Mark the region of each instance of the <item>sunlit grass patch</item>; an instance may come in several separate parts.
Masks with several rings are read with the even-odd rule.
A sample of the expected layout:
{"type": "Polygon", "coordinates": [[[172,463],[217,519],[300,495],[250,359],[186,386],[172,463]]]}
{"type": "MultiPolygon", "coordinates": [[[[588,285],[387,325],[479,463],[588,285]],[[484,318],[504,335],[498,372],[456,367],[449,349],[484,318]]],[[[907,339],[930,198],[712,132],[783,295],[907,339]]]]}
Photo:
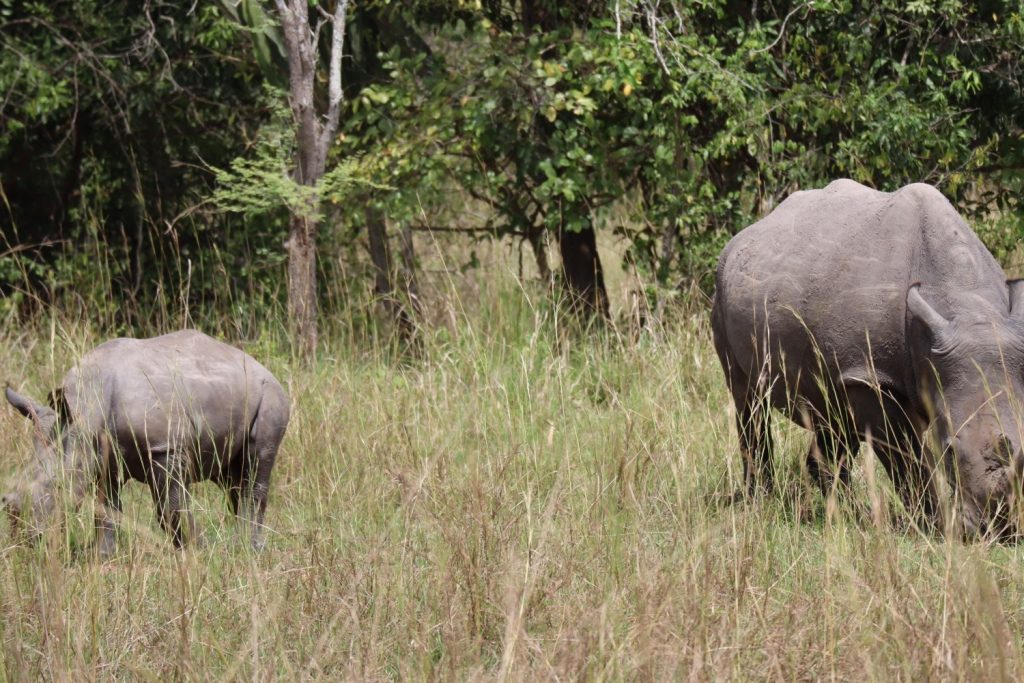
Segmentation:
{"type": "MultiPolygon", "coordinates": [[[[117,556],[105,565],[73,553],[92,538],[90,504],[38,548],[12,547],[6,532],[0,545],[0,649],[7,678],[239,679],[266,678],[388,679],[547,678],[624,679],[988,679],[1020,676],[1021,549],[919,535],[905,522],[882,470],[871,474],[862,448],[848,502],[825,501],[801,473],[809,434],[776,418],[778,491],[766,499],[725,503],[742,482],[732,406],[699,308],[672,328],[633,341],[609,330],[584,337],[563,333],[556,318],[509,295],[484,325],[465,319],[426,336],[423,357],[409,360],[332,340],[315,366],[303,367],[271,340],[248,342],[288,387],[294,414],[272,478],[267,550],[253,556],[218,487],[196,485],[192,503],[207,545],[178,552],[158,526],[147,488],[129,483],[117,556]],[[886,513],[875,518],[872,496],[886,513]]],[[[43,396],[79,351],[101,340],[97,332],[65,323],[61,337],[42,326],[11,340],[0,374],[43,396]]],[[[2,410],[0,428],[7,451],[0,473],[4,481],[29,460],[29,426],[14,410],[2,410]]]]}

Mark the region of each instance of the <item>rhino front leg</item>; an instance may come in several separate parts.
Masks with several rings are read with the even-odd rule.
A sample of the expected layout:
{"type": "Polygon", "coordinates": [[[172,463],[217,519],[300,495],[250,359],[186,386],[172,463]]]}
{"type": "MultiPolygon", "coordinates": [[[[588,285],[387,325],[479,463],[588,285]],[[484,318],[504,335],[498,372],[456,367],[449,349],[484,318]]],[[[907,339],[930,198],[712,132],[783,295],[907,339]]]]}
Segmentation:
{"type": "Polygon", "coordinates": [[[95,532],[94,547],[97,554],[102,561],[111,557],[116,549],[116,534],[121,512],[121,482],[118,469],[112,465],[102,474],[99,481],[95,517],[95,532]]]}
{"type": "Polygon", "coordinates": [[[925,420],[913,420],[909,417],[903,401],[887,399],[883,406],[883,419],[870,426],[871,442],[878,460],[887,473],[901,499],[908,514],[923,528],[944,531],[948,520],[944,518],[934,475],[932,453],[921,437],[927,426],[925,420]]]}
{"type": "Polygon", "coordinates": [[[850,483],[850,459],[857,446],[857,439],[850,425],[838,425],[831,427],[815,425],[813,429],[814,435],[806,457],[806,464],[809,475],[826,497],[831,494],[834,488],[840,492],[848,490],[850,483]]]}
{"type": "Polygon", "coordinates": [[[915,521],[927,529],[942,530],[944,526],[937,495],[933,473],[930,466],[931,458],[930,452],[921,439],[911,428],[907,427],[893,435],[888,440],[875,443],[875,450],[879,460],[887,472],[903,502],[905,508],[915,521]]]}

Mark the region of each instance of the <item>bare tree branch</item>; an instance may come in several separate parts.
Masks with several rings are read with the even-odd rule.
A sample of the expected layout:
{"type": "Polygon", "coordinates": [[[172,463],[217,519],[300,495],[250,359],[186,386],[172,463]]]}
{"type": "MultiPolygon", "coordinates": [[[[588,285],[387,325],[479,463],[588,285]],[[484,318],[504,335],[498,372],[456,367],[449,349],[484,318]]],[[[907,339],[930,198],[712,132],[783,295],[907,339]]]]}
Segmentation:
{"type": "Polygon", "coordinates": [[[785,17],[775,40],[770,44],[763,48],[752,50],[750,54],[758,54],[769,51],[775,47],[780,42],[784,36],[786,26],[793,15],[802,10],[812,6],[814,1],[808,0],[792,10],[785,17]]]}
{"type": "Polygon", "coordinates": [[[471,234],[495,236],[502,235],[525,236],[524,232],[520,230],[516,230],[506,224],[489,227],[453,226],[442,226],[432,225],[414,224],[410,226],[413,231],[422,232],[471,234]]]}
{"type": "Polygon", "coordinates": [[[656,57],[664,72],[668,76],[672,75],[666,63],[661,51],[658,39],[658,32],[657,3],[649,2],[647,9],[647,14],[649,25],[651,42],[656,57]]]}
{"type": "Polygon", "coordinates": [[[341,105],[344,97],[341,80],[341,65],[346,25],[348,0],[338,0],[333,18],[332,45],[331,49],[329,75],[329,105],[327,115],[327,120],[321,132],[320,143],[320,149],[325,159],[331,141],[337,131],[341,105]]]}

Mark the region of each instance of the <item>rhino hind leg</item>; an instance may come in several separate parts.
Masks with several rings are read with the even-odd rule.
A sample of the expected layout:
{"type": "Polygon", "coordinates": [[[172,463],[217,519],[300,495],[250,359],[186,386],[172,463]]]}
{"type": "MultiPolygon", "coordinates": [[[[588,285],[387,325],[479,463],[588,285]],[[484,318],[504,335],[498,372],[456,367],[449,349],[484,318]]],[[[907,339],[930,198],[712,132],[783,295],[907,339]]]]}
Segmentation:
{"type": "Polygon", "coordinates": [[[745,486],[748,494],[769,493],[773,487],[774,474],[772,458],[773,445],[770,427],[770,408],[765,400],[746,404],[737,414],[737,427],[740,433],[741,449],[744,465],[744,474],[745,486]]]}
{"type": "Polygon", "coordinates": [[[239,462],[241,467],[234,473],[228,492],[234,513],[246,523],[251,534],[251,545],[254,551],[259,552],[265,544],[266,529],[264,525],[264,519],[267,506],[271,473],[287,424],[279,419],[280,415],[287,414],[274,405],[272,397],[265,397],[250,432],[249,437],[243,447],[239,462]]]}
{"type": "Polygon", "coordinates": [[[736,424],[744,470],[744,487],[741,495],[756,495],[760,493],[768,493],[772,490],[774,477],[772,457],[773,447],[770,425],[771,410],[767,395],[761,380],[753,381],[733,363],[723,360],[736,409],[736,424]]]}
{"type": "Polygon", "coordinates": [[[721,271],[725,263],[724,254],[720,260],[715,299],[712,312],[711,323],[714,346],[724,372],[735,407],[735,417],[744,472],[744,486],[731,497],[734,502],[757,493],[768,493],[772,490],[774,476],[772,458],[773,449],[770,420],[769,382],[766,362],[759,363],[755,353],[751,366],[759,371],[754,378],[737,363],[728,341],[724,305],[721,299],[721,271]]]}
{"type": "Polygon", "coordinates": [[[188,500],[188,492],[185,477],[184,458],[176,455],[171,455],[164,458],[153,457],[150,486],[152,495],[157,508],[158,517],[161,527],[172,536],[175,546],[181,549],[188,540],[197,540],[194,520],[187,506],[188,500]]]}

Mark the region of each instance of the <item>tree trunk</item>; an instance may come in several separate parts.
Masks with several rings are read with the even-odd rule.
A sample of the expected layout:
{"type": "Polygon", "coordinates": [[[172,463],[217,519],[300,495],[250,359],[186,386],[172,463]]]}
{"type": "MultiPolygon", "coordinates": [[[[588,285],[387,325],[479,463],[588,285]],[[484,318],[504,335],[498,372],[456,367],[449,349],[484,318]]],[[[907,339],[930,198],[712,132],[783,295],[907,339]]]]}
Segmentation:
{"type": "Polygon", "coordinates": [[[391,258],[386,237],[386,227],[382,215],[374,208],[368,205],[364,208],[364,214],[368,238],[368,246],[374,270],[374,296],[389,315],[388,304],[392,294],[391,277],[391,258]]]}
{"type": "Polygon", "coordinates": [[[654,314],[654,319],[659,327],[664,323],[664,315],[669,296],[665,290],[670,278],[672,263],[677,251],[678,229],[673,219],[666,217],[661,237],[662,237],[661,252],[659,256],[656,274],[656,279],[659,286],[654,314]]]}
{"type": "Polygon", "coordinates": [[[415,258],[412,227],[410,223],[406,222],[403,227],[400,237],[401,270],[400,275],[404,297],[403,316],[401,320],[400,333],[406,351],[417,357],[421,356],[422,348],[421,338],[418,333],[418,322],[421,318],[421,305],[416,275],[415,258]]]}
{"type": "MultiPolygon", "coordinates": [[[[401,242],[400,252],[401,258],[401,275],[403,292],[411,313],[409,321],[412,326],[421,313],[421,309],[415,265],[415,256],[412,226],[406,221],[400,236],[401,242]]],[[[410,327],[410,334],[415,331],[410,327]]]]}
{"type": "Polygon", "coordinates": [[[589,223],[579,231],[560,230],[559,243],[566,294],[572,309],[588,319],[596,317],[606,320],[610,318],[609,304],[593,226],[589,223]]]}
{"type": "Polygon", "coordinates": [[[543,227],[531,226],[527,232],[527,239],[534,255],[539,277],[546,288],[550,288],[552,281],[552,276],[550,267],[548,261],[544,237],[546,232],[543,227]]]}
{"type": "Polygon", "coordinates": [[[290,220],[290,235],[287,246],[288,250],[288,296],[290,331],[297,352],[304,358],[312,358],[316,350],[318,339],[317,312],[316,242],[317,220],[294,214],[290,220]]]}
{"type": "MultiPolygon", "coordinates": [[[[337,0],[332,16],[322,10],[317,29],[311,27],[308,14],[308,0],[275,0],[289,64],[289,102],[296,128],[295,135],[296,146],[294,179],[301,186],[316,188],[325,170],[327,154],[337,131],[343,94],[341,79],[341,60],[343,50],[348,0],[337,0]],[[314,92],[317,77],[318,35],[320,26],[330,22],[332,31],[328,78],[328,105],[324,117],[317,110],[314,92]]],[[[315,356],[318,332],[317,316],[316,241],[319,218],[319,197],[314,193],[301,211],[294,211],[290,219],[290,234],[288,242],[288,309],[290,330],[295,350],[307,360],[315,356]]]]}
{"type": "Polygon", "coordinates": [[[412,258],[411,229],[403,231],[401,287],[406,302],[402,301],[395,291],[394,278],[395,271],[387,238],[387,226],[383,215],[375,208],[367,206],[365,216],[370,254],[374,269],[374,294],[384,318],[384,322],[397,332],[401,341],[410,346],[416,343],[415,324],[413,316],[418,314],[418,304],[412,258]]]}

